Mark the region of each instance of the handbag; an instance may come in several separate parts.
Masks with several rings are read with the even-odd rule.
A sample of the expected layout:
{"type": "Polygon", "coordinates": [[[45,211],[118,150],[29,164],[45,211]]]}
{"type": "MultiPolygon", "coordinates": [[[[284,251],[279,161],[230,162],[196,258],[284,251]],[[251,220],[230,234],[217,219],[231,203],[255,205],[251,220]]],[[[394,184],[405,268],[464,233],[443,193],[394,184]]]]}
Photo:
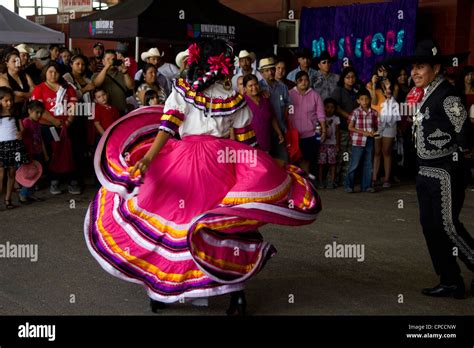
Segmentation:
{"type": "Polygon", "coordinates": [[[287,130],[285,134],[285,138],[287,149],[289,154],[290,162],[295,162],[299,160],[302,156],[302,154],[299,145],[299,136],[298,131],[292,124],[288,119],[287,121],[287,130]]]}
{"type": "Polygon", "coordinates": [[[51,145],[52,153],[49,168],[52,172],[57,173],[69,173],[75,171],[75,166],[72,151],[72,144],[67,131],[66,127],[62,127],[59,139],[59,141],[53,141],[51,145]]]}

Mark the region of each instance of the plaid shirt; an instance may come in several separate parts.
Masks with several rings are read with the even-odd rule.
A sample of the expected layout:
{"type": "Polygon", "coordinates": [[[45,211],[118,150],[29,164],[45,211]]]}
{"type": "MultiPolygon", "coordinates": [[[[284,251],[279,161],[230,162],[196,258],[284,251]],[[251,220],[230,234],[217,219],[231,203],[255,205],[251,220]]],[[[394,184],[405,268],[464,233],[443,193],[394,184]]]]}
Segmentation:
{"type": "MultiPolygon", "coordinates": [[[[368,112],[363,111],[361,107],[357,107],[351,114],[349,123],[354,123],[354,127],[361,130],[369,132],[372,131],[376,131],[378,126],[378,114],[374,109],[370,108],[368,112]]],[[[357,132],[351,132],[352,144],[354,146],[360,146],[365,147],[366,143],[367,137],[357,132]]]]}

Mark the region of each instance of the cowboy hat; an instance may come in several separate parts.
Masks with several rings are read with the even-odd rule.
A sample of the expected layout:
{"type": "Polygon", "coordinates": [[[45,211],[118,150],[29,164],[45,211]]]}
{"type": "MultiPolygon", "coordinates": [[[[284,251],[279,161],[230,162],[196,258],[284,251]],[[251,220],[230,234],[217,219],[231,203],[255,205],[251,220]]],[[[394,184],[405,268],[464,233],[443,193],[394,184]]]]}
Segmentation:
{"type": "Polygon", "coordinates": [[[266,58],[260,59],[259,64],[258,70],[261,71],[262,71],[265,69],[275,68],[275,62],[274,58],[270,57],[268,58],[266,58]]]}
{"type": "Polygon", "coordinates": [[[44,60],[50,57],[50,53],[49,50],[42,48],[40,48],[32,58],[43,60],[44,60]]]}
{"type": "Polygon", "coordinates": [[[185,50],[178,53],[175,60],[176,64],[180,69],[183,63],[189,56],[189,50],[185,50]]]}
{"type": "Polygon", "coordinates": [[[165,54],[161,52],[155,47],[154,47],[145,52],[144,51],[141,55],[141,59],[144,61],[149,58],[152,57],[163,57],[164,55],[165,54]]]}
{"type": "Polygon", "coordinates": [[[385,60],[383,64],[410,65],[408,64],[421,63],[444,64],[450,65],[453,61],[454,58],[458,58],[458,62],[464,59],[468,56],[470,52],[457,53],[448,55],[442,55],[439,46],[431,39],[426,39],[419,42],[416,47],[414,51],[413,55],[409,56],[393,57],[385,60]]]}
{"type": "Polygon", "coordinates": [[[33,49],[29,47],[25,44],[21,44],[14,47],[21,53],[26,53],[31,55],[34,51],[33,49]]]}
{"type": "Polygon", "coordinates": [[[41,165],[38,161],[34,160],[30,163],[21,165],[16,172],[16,181],[23,186],[28,188],[32,187],[41,176],[43,170],[41,165]]]}
{"type": "Polygon", "coordinates": [[[239,53],[238,58],[239,60],[245,58],[250,58],[252,64],[256,59],[256,57],[254,53],[253,52],[249,52],[246,50],[241,50],[239,53]]]}

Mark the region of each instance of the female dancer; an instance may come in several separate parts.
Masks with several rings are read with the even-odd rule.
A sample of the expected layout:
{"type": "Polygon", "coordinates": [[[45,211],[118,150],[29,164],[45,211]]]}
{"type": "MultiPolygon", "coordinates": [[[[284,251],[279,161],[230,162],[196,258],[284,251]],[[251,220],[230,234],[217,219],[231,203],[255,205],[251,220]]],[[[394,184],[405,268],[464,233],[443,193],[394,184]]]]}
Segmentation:
{"type": "Polygon", "coordinates": [[[232,49],[224,40],[212,40],[189,46],[189,68],[187,79],[174,80],[173,89],[164,106],[141,107],[119,120],[106,131],[99,144],[95,159],[97,176],[103,185],[90,206],[85,221],[85,233],[89,250],[105,270],[121,279],[141,284],[147,289],[153,312],[169,303],[192,298],[199,298],[231,293],[231,302],[227,315],[245,315],[244,282],[259,271],[276,251],[272,245],[265,241],[257,229],[267,223],[290,225],[312,224],[321,208],[320,199],[300,168],[292,166],[281,169],[268,154],[248,145],[256,145],[255,136],[251,126],[251,114],[242,95],[235,92],[229,84],[234,56],[232,49]],[[234,129],[236,141],[229,139],[230,128],[234,129]],[[171,139],[178,131],[182,140],[171,139]]]}

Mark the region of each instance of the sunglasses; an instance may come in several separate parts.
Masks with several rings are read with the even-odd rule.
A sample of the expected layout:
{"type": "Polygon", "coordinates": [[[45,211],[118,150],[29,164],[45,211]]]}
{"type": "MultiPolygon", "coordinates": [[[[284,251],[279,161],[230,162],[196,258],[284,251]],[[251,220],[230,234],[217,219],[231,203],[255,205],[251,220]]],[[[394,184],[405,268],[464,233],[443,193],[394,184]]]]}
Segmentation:
{"type": "Polygon", "coordinates": [[[324,60],[320,61],[320,64],[329,64],[329,61],[327,60],[324,60]]]}

